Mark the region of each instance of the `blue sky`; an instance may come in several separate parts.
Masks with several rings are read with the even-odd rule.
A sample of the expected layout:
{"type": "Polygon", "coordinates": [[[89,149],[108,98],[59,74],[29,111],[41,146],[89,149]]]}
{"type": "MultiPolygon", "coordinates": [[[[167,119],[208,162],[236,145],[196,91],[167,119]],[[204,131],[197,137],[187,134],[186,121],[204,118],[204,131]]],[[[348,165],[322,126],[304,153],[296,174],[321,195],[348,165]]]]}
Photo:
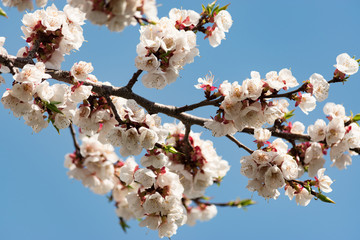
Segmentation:
{"type": "MultiPolygon", "coordinates": [[[[203,77],[211,71],[219,84],[224,80],[241,81],[247,78],[253,70],[259,71],[263,77],[269,71],[290,68],[300,84],[314,73],[320,73],[328,80],[332,78],[336,56],[344,51],[360,59],[358,15],[360,2],[355,0],[299,1],[280,0],[276,1],[259,0],[255,1],[232,1],[229,9],[234,21],[226,40],[217,48],[213,48],[199,34],[198,43],[201,57],[197,57],[194,63],[185,66],[176,82],[162,90],[146,89],[137,82],[134,91],[154,101],[181,106],[202,100],[204,94],[193,87],[199,77],[203,77]]],[[[68,130],[63,130],[59,136],[51,126],[38,134],[33,133],[30,127],[26,126],[23,119],[17,119],[0,105],[2,136],[0,144],[2,170],[0,174],[1,190],[0,197],[0,239],[35,239],[39,240],[76,239],[157,239],[157,232],[138,227],[136,220],[128,222],[131,227],[125,235],[118,224],[113,205],[103,196],[96,195],[76,181],[69,179],[63,166],[64,155],[74,150],[68,130]]],[[[306,238],[341,239],[358,239],[358,216],[360,212],[358,201],[360,195],[357,182],[360,170],[359,157],[353,157],[353,164],[343,171],[330,167],[330,161],[327,157],[326,172],[336,182],[332,185],[333,191],[327,195],[337,203],[333,205],[314,200],[306,207],[300,207],[281,192],[279,199],[267,201],[246,190],[247,179],[240,175],[240,158],[247,153],[224,138],[215,138],[206,130],[194,127],[193,131],[202,131],[205,138],[213,141],[219,155],[230,162],[231,169],[220,187],[212,186],[206,195],[214,197],[214,202],[223,202],[239,198],[252,198],[258,203],[244,211],[240,209],[218,208],[218,215],[211,221],[198,224],[194,227],[182,226],[172,239],[216,239],[223,238],[264,239],[301,239],[306,238]]],[[[68,70],[75,61],[91,61],[95,69],[93,73],[102,81],[109,81],[118,86],[124,85],[136,70],[134,63],[139,36],[138,27],[128,27],[123,33],[112,33],[103,27],[93,26],[89,22],[83,27],[86,41],[80,51],[67,56],[62,68],[68,70]]],[[[326,101],[344,105],[347,113],[360,113],[358,97],[360,76],[359,72],[345,84],[333,84],[330,89],[330,96],[326,101]]],[[[25,42],[21,37],[21,15],[14,9],[6,9],[10,19],[0,18],[0,36],[8,37],[4,45],[10,54],[15,54],[19,48],[25,46],[25,42]]],[[[165,16],[172,7],[201,11],[201,4],[208,3],[197,0],[159,0],[159,17],[165,16]]],[[[323,102],[307,116],[296,110],[295,120],[300,120],[307,126],[319,118],[325,118],[322,112],[323,102]]],[[[216,109],[208,107],[192,113],[205,117],[212,116],[216,109]]],[[[250,137],[237,133],[238,138],[250,147],[255,148],[250,137]]],[[[0,86],[2,93],[12,81],[8,75],[6,86],[0,86]]],[[[219,4],[226,5],[229,1],[219,0],[219,4]]],[[[174,122],[164,117],[162,122],[174,122]]]]}

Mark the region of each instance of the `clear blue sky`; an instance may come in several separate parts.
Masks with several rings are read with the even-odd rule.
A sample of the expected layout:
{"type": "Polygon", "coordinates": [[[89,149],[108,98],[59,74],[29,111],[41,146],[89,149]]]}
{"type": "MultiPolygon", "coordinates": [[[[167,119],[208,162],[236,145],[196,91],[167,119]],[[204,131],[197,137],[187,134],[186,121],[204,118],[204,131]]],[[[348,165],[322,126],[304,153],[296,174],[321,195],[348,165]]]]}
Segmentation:
{"type": "MultiPolygon", "coordinates": [[[[193,87],[197,80],[211,71],[219,84],[225,80],[241,81],[249,77],[252,70],[259,71],[263,77],[270,70],[278,71],[289,67],[300,83],[314,73],[320,73],[328,80],[332,78],[336,55],[345,52],[360,58],[359,38],[360,40],[359,21],[360,2],[355,0],[299,1],[279,0],[237,1],[233,0],[229,8],[234,21],[226,40],[217,48],[213,48],[199,36],[198,41],[201,57],[197,57],[192,65],[186,65],[178,80],[163,90],[146,89],[139,83],[134,87],[134,91],[154,101],[180,106],[202,100],[204,94],[193,87]]],[[[67,130],[61,132],[60,137],[51,126],[38,134],[33,134],[31,128],[25,125],[23,119],[17,119],[0,105],[2,137],[0,141],[1,161],[0,186],[0,239],[32,239],[41,240],[104,239],[108,240],[131,239],[157,239],[157,232],[138,227],[136,220],[128,222],[131,228],[125,235],[118,224],[114,209],[104,196],[95,195],[76,181],[68,179],[63,163],[65,154],[73,151],[72,142],[67,130]]],[[[240,175],[240,158],[247,153],[225,139],[215,139],[205,130],[195,127],[194,131],[203,131],[203,137],[213,140],[219,154],[230,163],[231,169],[220,187],[214,186],[206,193],[219,203],[239,198],[252,198],[258,203],[244,211],[240,209],[218,208],[218,214],[212,221],[198,224],[194,227],[182,226],[172,240],[189,239],[301,239],[306,238],[339,239],[358,239],[360,206],[358,202],[360,195],[357,184],[360,173],[360,157],[353,157],[353,165],[342,171],[330,167],[330,161],[327,157],[327,174],[336,181],[332,186],[333,192],[327,195],[337,203],[333,205],[313,200],[308,207],[300,207],[281,192],[279,199],[267,201],[246,190],[247,179],[240,175]]],[[[75,61],[91,61],[95,69],[94,74],[102,81],[109,81],[118,86],[124,85],[136,70],[134,65],[135,49],[139,38],[138,27],[128,27],[123,33],[111,33],[104,27],[93,26],[87,22],[84,28],[85,42],[79,52],[67,56],[63,68],[68,70],[75,61]]],[[[344,105],[347,113],[360,113],[358,96],[360,87],[360,73],[345,84],[331,85],[329,101],[344,105]]],[[[0,36],[7,37],[5,46],[10,54],[15,54],[19,48],[25,46],[25,42],[21,37],[21,18],[16,9],[6,9],[10,19],[0,18],[0,36]]],[[[201,4],[206,2],[198,0],[158,0],[160,17],[165,16],[172,7],[201,11],[201,4]]],[[[295,120],[301,120],[307,125],[314,123],[317,118],[325,118],[322,109],[325,103],[321,103],[308,117],[297,110],[295,120]]],[[[209,118],[215,110],[210,107],[195,113],[209,118]]],[[[254,148],[253,140],[238,133],[237,138],[254,148]]],[[[7,76],[7,86],[0,86],[1,93],[12,81],[7,76]]],[[[230,2],[220,0],[222,5],[230,2]]],[[[164,117],[164,122],[173,120],[164,117]]]]}

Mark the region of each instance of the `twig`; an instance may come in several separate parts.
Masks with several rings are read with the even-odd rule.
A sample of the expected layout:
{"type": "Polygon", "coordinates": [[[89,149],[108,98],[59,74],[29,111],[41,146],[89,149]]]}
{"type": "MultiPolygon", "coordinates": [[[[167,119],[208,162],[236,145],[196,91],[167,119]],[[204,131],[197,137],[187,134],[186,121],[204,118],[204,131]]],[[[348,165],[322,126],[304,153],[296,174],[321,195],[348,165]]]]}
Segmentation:
{"type": "Polygon", "coordinates": [[[70,131],[73,141],[76,152],[77,157],[78,156],[81,156],[80,149],[79,145],[76,138],[76,135],[73,125],[70,123],[69,127],[70,131]]]}
{"type": "Polygon", "coordinates": [[[243,148],[245,150],[249,153],[252,154],[254,151],[249,148],[248,147],[244,145],[240,142],[234,137],[231,135],[226,135],[226,137],[235,143],[239,148],[243,148]]]}
{"type": "Polygon", "coordinates": [[[197,103],[189,105],[184,105],[186,106],[176,108],[176,111],[179,113],[187,111],[190,111],[198,108],[204,106],[219,106],[220,103],[224,100],[224,96],[221,96],[220,98],[213,100],[209,100],[207,99],[197,103]]]}
{"type": "Polygon", "coordinates": [[[213,205],[221,207],[236,207],[238,208],[245,207],[256,204],[256,202],[250,199],[239,200],[231,201],[224,203],[220,203],[204,202],[199,198],[192,200],[198,205],[207,205],[205,206],[213,205]]]}
{"type": "Polygon", "coordinates": [[[130,80],[126,86],[126,89],[127,87],[130,91],[134,85],[137,81],[139,76],[143,71],[144,70],[138,70],[138,71],[134,73],[132,78],[130,80]]]}
{"type": "Polygon", "coordinates": [[[119,115],[115,105],[114,104],[111,99],[109,95],[105,95],[106,100],[108,104],[109,104],[111,108],[115,118],[118,122],[120,124],[122,124],[124,122],[119,115]]]}
{"type": "Polygon", "coordinates": [[[271,98],[279,98],[284,97],[289,99],[292,100],[292,96],[298,92],[305,91],[308,83],[304,83],[303,85],[296,89],[292,91],[286,93],[280,94],[271,94],[266,96],[266,95],[260,97],[260,99],[271,98]]]}
{"type": "Polygon", "coordinates": [[[192,149],[192,148],[191,144],[189,140],[189,136],[191,129],[191,125],[187,124],[185,126],[185,133],[183,138],[185,150],[185,154],[188,159],[190,160],[190,153],[192,149]]]}
{"type": "MultiPolygon", "coordinates": [[[[293,141],[297,140],[302,141],[311,141],[311,137],[309,135],[301,134],[297,134],[285,132],[281,132],[272,128],[266,128],[270,131],[271,131],[272,136],[273,136],[285,139],[289,141],[293,141]]],[[[254,133],[254,129],[252,128],[244,128],[242,131],[242,132],[253,135],[254,133]]]]}

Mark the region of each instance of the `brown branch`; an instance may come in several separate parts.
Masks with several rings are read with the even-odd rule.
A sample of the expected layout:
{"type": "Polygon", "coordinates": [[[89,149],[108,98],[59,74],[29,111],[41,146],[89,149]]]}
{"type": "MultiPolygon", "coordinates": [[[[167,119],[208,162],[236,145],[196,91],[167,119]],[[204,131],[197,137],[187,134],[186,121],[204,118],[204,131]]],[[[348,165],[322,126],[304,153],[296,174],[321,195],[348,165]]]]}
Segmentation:
{"type": "Polygon", "coordinates": [[[287,98],[291,100],[292,100],[293,93],[294,94],[295,94],[302,91],[305,91],[308,83],[305,83],[298,88],[292,91],[286,93],[280,94],[274,93],[276,94],[265,95],[260,97],[260,99],[273,98],[280,98],[282,97],[287,98]]]}
{"type": "Polygon", "coordinates": [[[333,77],[333,79],[328,81],[329,84],[334,83],[342,82],[347,81],[345,79],[343,80],[338,77],[333,77]]]}
{"type": "MultiPolygon", "coordinates": [[[[273,129],[275,128],[267,128],[270,132],[271,130],[272,136],[273,136],[285,139],[289,141],[289,142],[297,140],[302,141],[311,141],[311,139],[309,135],[301,134],[297,134],[285,132],[281,132],[278,130],[273,129]]],[[[242,132],[253,135],[254,133],[254,129],[252,128],[244,128],[242,131],[242,132]]]]}
{"type": "Polygon", "coordinates": [[[78,142],[76,138],[76,135],[73,125],[70,123],[69,127],[70,131],[73,141],[74,146],[75,148],[76,154],[79,158],[81,156],[80,149],[78,142]]]}
{"type": "Polygon", "coordinates": [[[201,201],[201,198],[193,199],[193,201],[199,206],[203,205],[210,206],[208,205],[213,205],[221,207],[236,207],[238,208],[245,207],[256,204],[256,202],[250,199],[239,200],[231,201],[224,203],[214,203],[206,201],[207,202],[201,201]]]}
{"type": "MultiPolygon", "coordinates": [[[[161,113],[179,120],[186,125],[195,125],[204,126],[204,123],[212,120],[200,117],[199,117],[183,112],[179,112],[178,108],[174,106],[156,103],[145,98],[132,92],[132,90],[127,87],[116,87],[105,85],[99,82],[95,82],[85,81],[83,85],[93,86],[92,91],[102,96],[115,96],[134,100],[151,114],[161,113]]],[[[272,136],[279,137],[290,141],[294,140],[305,141],[311,141],[310,135],[287,133],[281,132],[275,129],[269,128],[268,130],[272,131],[272,136]]],[[[52,78],[65,83],[74,84],[73,79],[68,71],[56,70],[49,69],[45,72],[52,76],[52,78]]],[[[12,62],[14,66],[20,68],[24,67],[27,63],[20,59],[14,57],[8,56],[4,56],[0,55],[0,65],[8,62],[12,62]]],[[[242,132],[254,135],[254,129],[250,128],[246,128],[242,130],[242,132]]],[[[360,149],[354,149],[354,151],[360,153],[360,149]]]]}
{"type": "Polygon", "coordinates": [[[120,124],[121,124],[125,121],[123,121],[118,113],[118,112],[115,105],[114,104],[111,99],[109,95],[105,95],[106,100],[108,104],[109,104],[111,108],[115,118],[118,122],[120,124]]]}
{"type": "Polygon", "coordinates": [[[184,144],[185,150],[185,152],[184,153],[188,159],[189,161],[191,157],[190,154],[192,150],[192,148],[191,144],[189,140],[189,137],[191,129],[191,125],[187,124],[186,126],[185,124],[185,133],[183,139],[185,146],[184,144]]]}
{"type": "Polygon", "coordinates": [[[226,135],[226,137],[236,144],[239,148],[243,148],[245,150],[250,154],[252,154],[254,151],[249,148],[248,147],[244,145],[240,142],[234,137],[231,135],[226,135]]]}
{"type": "Polygon", "coordinates": [[[196,109],[200,107],[207,106],[219,106],[222,101],[224,100],[224,96],[221,96],[220,98],[213,100],[209,100],[207,99],[197,103],[189,105],[184,105],[186,106],[176,108],[176,111],[179,113],[187,111],[190,111],[196,109]]]}
{"type": "Polygon", "coordinates": [[[130,80],[126,86],[126,89],[127,87],[130,91],[136,82],[137,82],[138,78],[143,71],[144,70],[140,70],[140,68],[138,71],[134,73],[132,78],[130,80]]]}

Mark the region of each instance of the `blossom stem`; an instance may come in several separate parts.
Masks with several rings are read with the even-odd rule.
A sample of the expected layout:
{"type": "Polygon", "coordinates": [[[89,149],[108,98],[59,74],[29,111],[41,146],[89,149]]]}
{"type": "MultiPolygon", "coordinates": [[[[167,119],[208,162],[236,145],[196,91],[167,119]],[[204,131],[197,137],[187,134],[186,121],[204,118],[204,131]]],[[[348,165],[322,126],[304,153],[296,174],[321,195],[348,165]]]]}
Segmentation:
{"type": "Polygon", "coordinates": [[[239,148],[242,148],[250,154],[252,154],[254,151],[249,148],[243,144],[234,137],[231,135],[226,135],[226,137],[236,144],[239,148]]]}
{"type": "Polygon", "coordinates": [[[105,95],[106,100],[110,107],[111,107],[112,111],[114,114],[115,119],[117,120],[119,124],[122,124],[123,122],[120,117],[116,108],[116,107],[112,101],[109,95],[105,95]]]}
{"type": "Polygon", "coordinates": [[[260,97],[261,99],[268,98],[283,98],[281,97],[287,98],[291,100],[293,100],[292,96],[298,92],[305,91],[308,83],[305,83],[298,88],[292,91],[286,93],[280,94],[274,93],[276,94],[272,94],[265,96],[265,95],[260,97]]]}
{"type": "Polygon", "coordinates": [[[138,70],[138,71],[134,73],[132,78],[130,80],[126,86],[126,89],[127,87],[130,91],[132,88],[135,84],[137,82],[138,78],[143,71],[144,70],[138,70]]]}
{"type": "Polygon", "coordinates": [[[209,100],[207,99],[197,103],[176,108],[175,112],[176,110],[179,113],[187,111],[190,111],[196,109],[200,107],[207,106],[219,106],[222,101],[224,100],[224,96],[221,96],[220,98],[213,100],[209,100]]]}
{"type": "Polygon", "coordinates": [[[202,201],[198,198],[193,200],[197,205],[207,205],[205,206],[213,205],[221,207],[235,207],[239,208],[248,206],[253,205],[256,203],[256,202],[250,199],[240,200],[231,201],[224,203],[214,203],[206,201],[207,202],[202,201]]]}
{"type": "Polygon", "coordinates": [[[69,126],[70,131],[73,141],[74,146],[75,148],[76,154],[77,156],[81,156],[80,151],[80,149],[79,144],[77,140],[75,131],[73,126],[71,122],[69,126]]]}

